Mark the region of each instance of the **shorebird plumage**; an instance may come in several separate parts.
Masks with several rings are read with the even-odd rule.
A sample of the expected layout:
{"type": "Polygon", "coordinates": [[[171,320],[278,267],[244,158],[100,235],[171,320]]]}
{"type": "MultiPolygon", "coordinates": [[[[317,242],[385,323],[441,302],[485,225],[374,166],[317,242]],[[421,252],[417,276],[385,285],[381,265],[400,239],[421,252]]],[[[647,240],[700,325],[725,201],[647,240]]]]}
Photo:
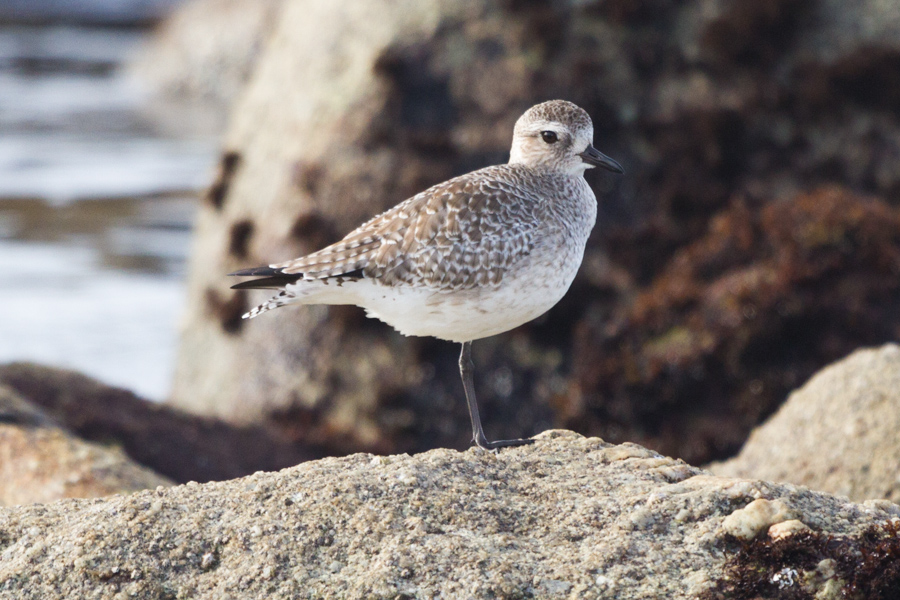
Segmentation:
{"type": "Polygon", "coordinates": [[[580,266],[586,242],[597,216],[596,199],[582,174],[594,165],[621,174],[621,165],[592,147],[593,125],[586,112],[571,102],[557,100],[536,105],[521,116],[515,126],[509,163],[484,168],[435,185],[366,222],[338,242],[306,256],[265,267],[238,271],[231,275],[261,277],[235,285],[234,289],[275,288],[281,292],[243,316],[247,319],[286,304],[351,304],[365,308],[368,315],[386,322],[405,335],[428,336],[461,343],[460,367],[472,421],[475,443],[486,448],[525,444],[531,440],[486,441],[480,421],[472,382],[471,341],[512,329],[546,312],[564,296],[580,266]]]}

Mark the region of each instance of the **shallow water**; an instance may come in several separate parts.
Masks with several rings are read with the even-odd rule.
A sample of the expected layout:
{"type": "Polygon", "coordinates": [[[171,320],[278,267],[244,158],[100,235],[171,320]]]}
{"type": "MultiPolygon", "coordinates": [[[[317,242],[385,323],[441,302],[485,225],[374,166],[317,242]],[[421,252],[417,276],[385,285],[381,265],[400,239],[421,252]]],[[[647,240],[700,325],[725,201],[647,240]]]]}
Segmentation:
{"type": "Polygon", "coordinates": [[[190,132],[166,122],[166,111],[151,111],[139,86],[124,75],[121,65],[145,38],[142,30],[57,26],[0,28],[0,270],[0,362],[27,360],[73,368],[155,399],[167,396],[173,370],[178,318],[185,291],[183,280],[196,192],[208,183],[217,142],[209,132],[190,132]]]}

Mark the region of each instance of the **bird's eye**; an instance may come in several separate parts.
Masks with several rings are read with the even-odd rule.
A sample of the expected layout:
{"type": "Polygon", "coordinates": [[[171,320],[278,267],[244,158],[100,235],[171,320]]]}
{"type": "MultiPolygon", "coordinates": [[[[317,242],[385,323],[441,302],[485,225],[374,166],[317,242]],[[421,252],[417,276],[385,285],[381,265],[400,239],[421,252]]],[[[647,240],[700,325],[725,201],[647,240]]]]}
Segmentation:
{"type": "Polygon", "coordinates": [[[544,142],[548,144],[552,144],[558,141],[558,137],[556,133],[552,131],[542,131],[540,134],[544,142]]]}

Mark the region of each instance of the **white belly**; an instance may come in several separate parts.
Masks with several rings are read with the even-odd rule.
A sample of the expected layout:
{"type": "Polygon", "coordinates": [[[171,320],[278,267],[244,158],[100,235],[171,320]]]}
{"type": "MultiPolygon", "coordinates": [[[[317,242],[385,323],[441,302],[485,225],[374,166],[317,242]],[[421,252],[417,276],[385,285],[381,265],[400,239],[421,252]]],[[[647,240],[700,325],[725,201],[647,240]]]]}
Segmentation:
{"type": "Polygon", "coordinates": [[[510,330],[541,315],[558,302],[562,294],[553,296],[535,291],[506,288],[455,293],[451,294],[406,288],[402,293],[382,296],[367,303],[366,310],[368,315],[388,323],[404,335],[429,336],[456,342],[464,342],[491,336],[510,330]]]}
{"type": "Polygon", "coordinates": [[[365,308],[368,315],[388,323],[404,335],[429,336],[456,342],[470,341],[492,336],[513,329],[543,314],[555,305],[567,291],[580,264],[581,252],[575,260],[559,260],[554,264],[543,262],[504,277],[500,285],[461,291],[447,292],[424,288],[402,287],[386,287],[360,280],[359,301],[355,303],[365,308]]]}

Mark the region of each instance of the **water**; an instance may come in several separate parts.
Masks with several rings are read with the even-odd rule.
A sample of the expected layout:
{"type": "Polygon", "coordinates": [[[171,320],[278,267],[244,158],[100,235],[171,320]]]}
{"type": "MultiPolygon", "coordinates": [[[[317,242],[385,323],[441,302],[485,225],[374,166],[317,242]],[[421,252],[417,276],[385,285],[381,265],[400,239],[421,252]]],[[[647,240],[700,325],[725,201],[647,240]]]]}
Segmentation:
{"type": "Polygon", "coordinates": [[[47,26],[0,28],[0,273],[0,362],[28,360],[75,369],[157,400],[167,396],[173,371],[178,319],[185,292],[184,277],[196,194],[209,180],[217,144],[210,132],[190,132],[166,122],[166,111],[146,111],[148,100],[138,85],[123,74],[122,63],[140,47],[146,33],[138,28],[47,26]]]}
{"type": "Polygon", "coordinates": [[[182,0],[0,0],[0,19],[4,22],[36,22],[41,23],[62,21],[101,24],[133,25],[157,19],[173,6],[182,0]]]}

